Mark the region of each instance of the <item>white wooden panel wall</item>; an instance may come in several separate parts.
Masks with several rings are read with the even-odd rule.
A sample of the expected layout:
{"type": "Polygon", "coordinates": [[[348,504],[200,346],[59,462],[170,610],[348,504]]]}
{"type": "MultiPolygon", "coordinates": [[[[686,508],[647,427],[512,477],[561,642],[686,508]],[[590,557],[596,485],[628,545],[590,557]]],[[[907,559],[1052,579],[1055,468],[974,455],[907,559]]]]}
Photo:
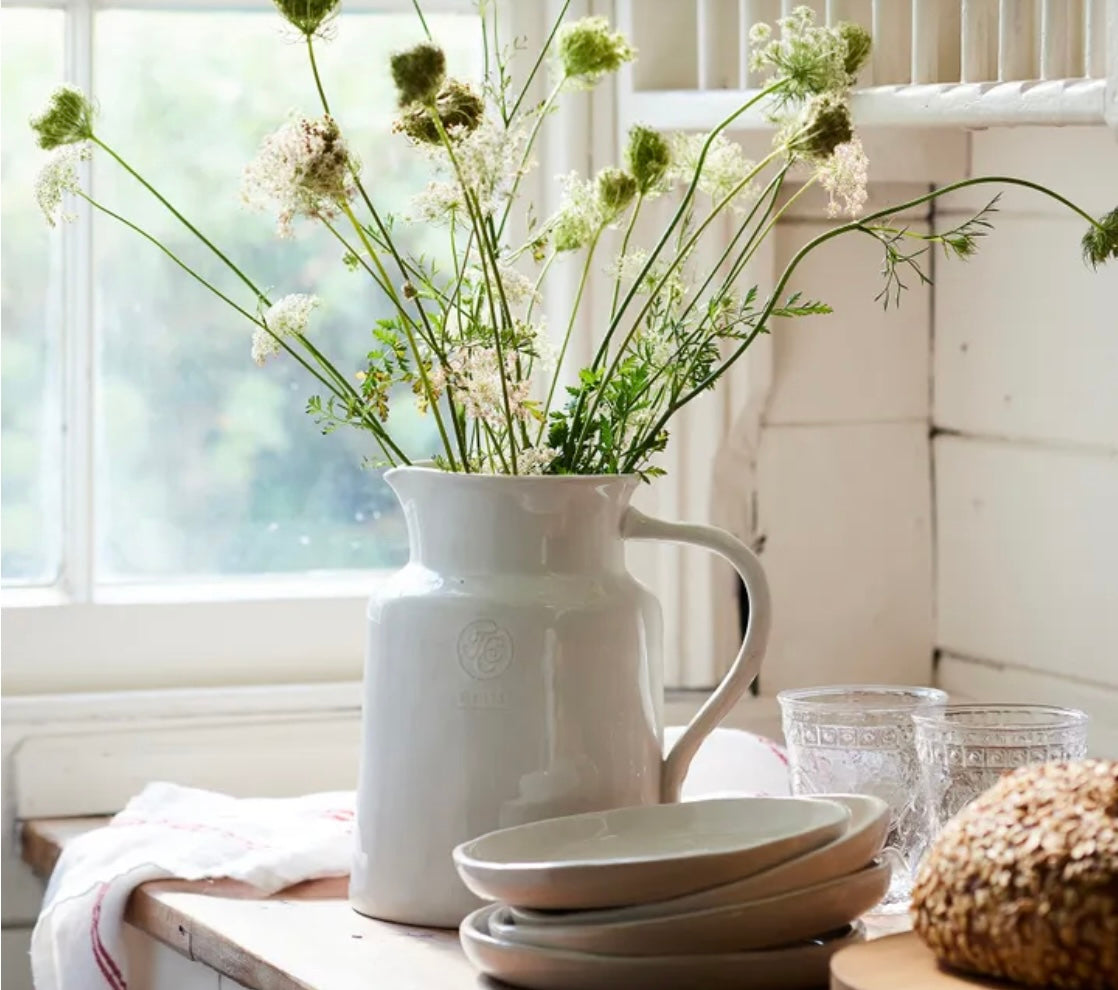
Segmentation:
{"type": "MultiPolygon", "coordinates": [[[[764,408],[757,482],[758,530],[764,540],[763,559],[772,584],[775,614],[772,644],[761,680],[764,694],[789,686],[860,680],[926,683],[930,677],[932,649],[931,483],[928,435],[930,339],[930,294],[926,288],[913,288],[900,309],[887,312],[874,299],[879,285],[880,251],[869,238],[848,238],[825,245],[802,268],[792,285],[833,305],[833,315],[787,322],[773,328],[772,387],[764,408]]],[[[822,198],[805,198],[777,232],[775,261],[778,271],[803,243],[827,228],[822,198]]],[[[874,187],[872,206],[917,195],[915,187],[874,187]]],[[[926,223],[922,216],[906,217],[915,227],[926,223]]]]}
{"type": "MultiPolygon", "coordinates": [[[[1084,224],[1025,192],[1007,195],[994,232],[971,263],[940,268],[936,301],[934,417],[942,433],[935,442],[937,518],[937,641],[944,654],[939,675],[948,688],[977,696],[1074,704],[1089,707],[1097,725],[1092,737],[1097,749],[1118,755],[1118,268],[1085,269],[1078,252],[1084,224]]],[[[1059,187],[1097,215],[1115,206],[1118,142],[1107,130],[1071,128],[1039,132],[991,131],[973,135],[974,171],[1018,174],[1059,187]]],[[[979,195],[954,200],[936,222],[951,225],[979,195]]]]}

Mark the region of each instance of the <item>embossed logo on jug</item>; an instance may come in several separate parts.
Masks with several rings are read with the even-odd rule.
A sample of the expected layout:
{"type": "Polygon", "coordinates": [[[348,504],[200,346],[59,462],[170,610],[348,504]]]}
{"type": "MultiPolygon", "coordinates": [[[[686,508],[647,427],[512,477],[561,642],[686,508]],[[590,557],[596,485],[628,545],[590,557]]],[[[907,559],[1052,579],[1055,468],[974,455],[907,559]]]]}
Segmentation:
{"type": "Polygon", "coordinates": [[[484,680],[495,678],[504,672],[511,663],[513,651],[512,639],[509,633],[492,620],[478,620],[465,627],[458,637],[457,648],[460,664],[465,672],[475,679],[484,680]]]}

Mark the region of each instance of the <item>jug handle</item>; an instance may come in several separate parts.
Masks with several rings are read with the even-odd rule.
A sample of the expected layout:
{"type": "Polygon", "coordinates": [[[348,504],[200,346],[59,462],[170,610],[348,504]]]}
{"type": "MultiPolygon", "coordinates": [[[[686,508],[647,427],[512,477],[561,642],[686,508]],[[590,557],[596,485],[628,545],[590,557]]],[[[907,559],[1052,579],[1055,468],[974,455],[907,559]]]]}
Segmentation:
{"type": "Polygon", "coordinates": [[[725,717],[758,675],[771,625],[770,597],[767,579],[756,555],[740,540],[722,529],[707,525],[670,522],[648,516],[630,507],[622,521],[621,532],[624,539],[667,541],[695,545],[715,552],[727,560],[737,571],[743,581],[748,603],[748,623],[740,649],[728,672],[673,746],[661,767],[661,802],[678,802],[683,779],[699,746],[712,729],[725,717]]]}

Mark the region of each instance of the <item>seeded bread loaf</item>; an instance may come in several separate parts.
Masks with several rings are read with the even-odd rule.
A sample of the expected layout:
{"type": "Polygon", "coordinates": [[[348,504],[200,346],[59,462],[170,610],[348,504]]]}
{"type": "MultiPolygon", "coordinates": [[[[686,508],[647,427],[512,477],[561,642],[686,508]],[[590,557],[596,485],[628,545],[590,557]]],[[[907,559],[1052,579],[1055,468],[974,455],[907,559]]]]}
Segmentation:
{"type": "Polygon", "coordinates": [[[960,969],[1026,985],[1071,990],[1118,990],[1118,760],[1035,765],[1010,773],[952,819],[926,855],[915,882],[912,910],[914,928],[942,962],[960,969]]]}

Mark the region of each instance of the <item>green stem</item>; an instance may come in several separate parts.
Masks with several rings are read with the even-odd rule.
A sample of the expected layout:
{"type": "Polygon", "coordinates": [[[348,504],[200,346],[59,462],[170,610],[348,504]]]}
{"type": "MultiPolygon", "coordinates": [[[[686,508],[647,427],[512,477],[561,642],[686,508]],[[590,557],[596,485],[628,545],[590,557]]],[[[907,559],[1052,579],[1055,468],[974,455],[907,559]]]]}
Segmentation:
{"type": "MultiPolygon", "coordinates": [[[[654,286],[650,288],[647,298],[619,346],[602,379],[602,384],[595,391],[571,451],[571,464],[576,463],[581,447],[589,435],[594,415],[600,403],[605,384],[612,379],[625,355],[626,349],[640,329],[642,322],[667,281],[684,262],[707,229],[713,222],[773,159],[783,152],[778,147],[758,164],[719,201],[704,220],[678,249],[676,254],[654,286]]],[[[577,424],[582,408],[583,395],[580,395],[572,420],[572,425],[577,424]]],[[[603,352],[616,324],[615,319],[598,354],[603,352]]],[[[638,278],[642,280],[650,269],[647,263],[638,278]]],[[[689,188],[689,193],[694,192],[699,172],[689,188]]],[[[635,281],[629,292],[629,299],[639,286],[635,281]]],[[[593,367],[599,366],[597,356],[593,367]]]]}
{"type": "MultiPolygon", "coordinates": [[[[479,206],[463,176],[453,145],[435,109],[430,107],[430,116],[437,129],[464,197],[471,224],[478,240],[480,257],[487,290],[486,294],[490,308],[499,377],[501,382],[503,406],[506,421],[511,460],[512,474],[518,474],[514,420],[511,410],[501,334],[494,299],[494,281],[504,301],[497,258],[492,254],[491,247],[479,206]],[[492,266],[492,281],[489,270],[492,266]]],[[[508,316],[506,304],[505,316],[508,316]]]]}
{"type": "Polygon", "coordinates": [[[554,396],[561,374],[563,362],[577,320],[579,307],[587,284],[594,254],[602,232],[600,228],[589,244],[567,327],[560,350],[555,363],[554,371],[543,411],[543,416],[537,441],[537,445],[541,442],[546,429],[554,396]]]}
{"type": "Polygon", "coordinates": [[[539,111],[530,133],[509,194],[504,209],[498,229],[498,236],[503,235],[509,219],[523,175],[531,158],[531,153],[543,123],[566,81],[565,75],[555,85],[539,111]]]}
{"type": "Polygon", "coordinates": [[[775,286],[754,329],[719,367],[681,398],[672,403],[657,423],[653,431],[658,432],[677,411],[712,385],[745,351],[759,334],[764,331],[765,325],[796,268],[816,248],[840,235],[861,229],[874,221],[898,214],[932,201],[943,195],[974,185],[993,184],[1014,185],[1040,193],[1060,203],[1096,227],[1099,222],[1074,203],[1044,186],[1030,181],[1006,176],[984,176],[959,181],[933,190],[903,203],[880,210],[859,219],[841,225],[817,236],[800,248],[789,262],[775,286]]]}
{"type": "Polygon", "coordinates": [[[424,15],[420,3],[416,0],[412,0],[412,5],[419,20],[428,41],[432,41],[432,34],[424,15]]]}
{"type": "MultiPolygon", "coordinates": [[[[644,199],[644,192],[638,195],[625,230],[618,257],[619,264],[625,258],[638,215],[644,199]]],[[[621,283],[621,275],[619,271],[614,282],[610,310],[610,319],[612,320],[616,313],[621,283]]]]}
{"type": "MultiPolygon", "coordinates": [[[[682,201],[646,262],[645,266],[627,293],[611,323],[594,359],[592,367],[596,368],[604,359],[608,351],[610,341],[624,313],[663,250],[676,227],[685,215],[696,194],[699,179],[708,153],[714,139],[750,108],[784,87],[784,81],[778,81],[758,93],[728,115],[709,133],[700,152],[693,175],[682,201]]],[[[764,161],[773,159],[775,152],[764,161]]],[[[763,163],[753,173],[755,175],[763,163]]]]}
{"type": "MultiPolygon", "coordinates": [[[[351,158],[348,164],[357,190],[374,221],[382,240],[397,266],[403,279],[409,280],[408,267],[399,253],[387,229],[366,190],[361,180],[359,171],[351,158]]],[[[306,39],[309,60],[317,91],[324,111],[328,116],[332,116],[315,56],[312,36],[308,35],[306,39]]],[[[421,300],[416,298],[416,307],[428,338],[433,340],[433,331],[421,300]]],[[[418,328],[411,316],[397,302],[397,307],[403,319],[418,328]]],[[[366,238],[362,237],[363,242],[367,243],[366,238]]],[[[386,274],[384,279],[389,282],[386,274]]]]}
{"type": "Polygon", "coordinates": [[[407,316],[402,303],[393,288],[376,251],[370,242],[364,229],[354,214],[349,204],[342,202],[342,209],[356,232],[371,260],[386,284],[389,297],[398,310],[406,316],[401,321],[416,363],[417,370],[430,408],[434,416],[441,439],[451,465],[452,470],[457,470],[453,447],[450,442],[438,405],[438,401],[427,375],[426,364],[412,330],[411,320],[407,316]]]}
{"type": "Polygon", "coordinates": [[[552,25],[548,35],[540,49],[535,62],[527,77],[519,95],[509,115],[509,119],[514,118],[526,97],[539,70],[545,58],[551,47],[553,41],[570,6],[571,0],[565,0],[559,12],[552,25]]]}
{"type": "MultiPolygon", "coordinates": [[[[170,249],[150,233],[131,221],[95,200],[83,192],[77,193],[95,208],[133,231],[154,245],[185,272],[238,313],[269,334],[283,350],[287,353],[324,387],[344,403],[355,397],[360,401],[355,390],[338,387],[336,370],[303,335],[296,335],[301,344],[312,352],[335,381],[331,381],[312,365],[281,335],[275,333],[265,322],[236,303],[183,261],[170,249]]],[[[411,463],[375,421],[367,421],[363,415],[366,427],[373,433],[386,457],[391,463],[396,464],[385,444],[391,446],[405,463],[411,463]]]]}
{"type": "Polygon", "coordinates": [[[253,293],[257,299],[267,304],[267,300],[264,294],[240,268],[235,264],[203,234],[156,189],[118,154],[98,137],[91,135],[91,140],[108,154],[142,185],[192,233],[222,261],[253,293]]]}

